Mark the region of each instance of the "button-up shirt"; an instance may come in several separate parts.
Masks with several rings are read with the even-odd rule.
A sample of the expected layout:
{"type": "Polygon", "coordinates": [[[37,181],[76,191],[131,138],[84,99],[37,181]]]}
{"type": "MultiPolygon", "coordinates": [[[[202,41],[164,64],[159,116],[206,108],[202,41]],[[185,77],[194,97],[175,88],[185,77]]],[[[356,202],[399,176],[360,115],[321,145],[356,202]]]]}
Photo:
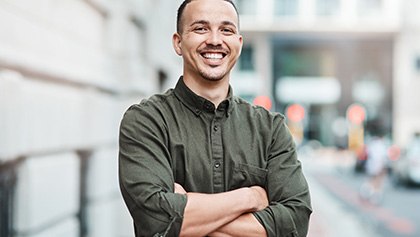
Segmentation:
{"type": "Polygon", "coordinates": [[[197,95],[186,86],[181,77],[175,88],[163,94],[153,96],[129,108],[126,112],[121,123],[120,132],[119,173],[122,194],[134,221],[136,236],[175,236],[179,235],[187,199],[186,195],[174,193],[174,182],[181,184],[187,192],[216,193],[257,185],[266,189],[269,199],[269,206],[263,210],[253,213],[266,230],[269,236],[306,236],[311,211],[309,190],[298,159],[294,142],[281,114],[270,112],[261,107],[252,105],[238,97],[232,95],[232,88],[230,88],[228,97],[216,108],[213,103],[197,95]]]}

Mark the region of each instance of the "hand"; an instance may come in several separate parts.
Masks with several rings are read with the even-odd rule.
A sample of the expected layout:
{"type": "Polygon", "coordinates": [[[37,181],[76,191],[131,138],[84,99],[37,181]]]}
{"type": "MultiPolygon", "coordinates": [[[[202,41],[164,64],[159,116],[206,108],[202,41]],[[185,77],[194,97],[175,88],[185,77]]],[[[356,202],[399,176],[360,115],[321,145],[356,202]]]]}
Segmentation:
{"type": "Polygon", "coordinates": [[[259,211],[265,208],[269,205],[269,202],[267,193],[264,188],[263,188],[259,186],[251,186],[250,188],[253,192],[254,193],[253,197],[255,202],[255,211],[259,211]]]}
{"type": "Polygon", "coordinates": [[[174,192],[178,194],[182,194],[184,195],[188,193],[186,191],[180,184],[176,183],[174,185],[174,192]]]}

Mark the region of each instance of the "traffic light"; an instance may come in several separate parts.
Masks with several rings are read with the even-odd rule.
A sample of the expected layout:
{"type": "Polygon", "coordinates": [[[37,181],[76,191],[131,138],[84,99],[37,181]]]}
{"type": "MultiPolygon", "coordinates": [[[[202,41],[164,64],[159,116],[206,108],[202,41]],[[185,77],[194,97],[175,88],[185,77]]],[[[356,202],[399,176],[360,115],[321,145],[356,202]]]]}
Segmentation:
{"type": "Polygon", "coordinates": [[[292,104],[288,106],[286,110],[286,115],[289,120],[296,123],[301,122],[302,122],[305,116],[305,109],[302,105],[298,104],[292,104]]]}
{"type": "Polygon", "coordinates": [[[366,117],[366,111],[364,107],[362,105],[358,104],[355,103],[355,104],[350,105],[347,110],[347,117],[350,122],[354,124],[359,124],[363,123],[366,117]]]}
{"type": "Polygon", "coordinates": [[[286,109],[286,115],[288,123],[288,126],[293,136],[296,143],[299,144],[303,141],[304,137],[304,126],[303,121],[305,117],[305,109],[302,105],[296,104],[290,104],[286,109]]]}
{"type": "Polygon", "coordinates": [[[355,103],[351,105],[347,108],[346,115],[349,122],[348,141],[348,146],[350,150],[357,151],[361,149],[364,145],[364,129],[363,122],[365,121],[366,117],[366,111],[365,109],[362,105],[355,103]]]}
{"type": "Polygon", "coordinates": [[[262,96],[258,96],[254,98],[253,103],[253,104],[261,106],[268,110],[270,110],[272,107],[272,103],[271,99],[267,96],[261,95],[262,96]]]}

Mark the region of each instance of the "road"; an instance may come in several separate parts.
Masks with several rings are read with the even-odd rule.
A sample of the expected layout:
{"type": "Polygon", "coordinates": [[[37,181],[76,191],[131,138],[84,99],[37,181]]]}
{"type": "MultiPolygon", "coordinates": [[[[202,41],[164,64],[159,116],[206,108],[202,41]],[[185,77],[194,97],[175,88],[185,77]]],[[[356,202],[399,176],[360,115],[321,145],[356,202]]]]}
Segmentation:
{"type": "Polygon", "coordinates": [[[387,179],[383,199],[379,204],[372,204],[361,199],[359,195],[359,191],[360,187],[367,177],[363,174],[356,174],[353,170],[353,156],[348,152],[339,152],[329,149],[325,150],[307,151],[300,156],[311,190],[314,212],[311,219],[310,230],[308,237],[328,237],[332,236],[365,237],[420,237],[420,227],[416,224],[420,223],[420,187],[395,187],[387,179]]]}

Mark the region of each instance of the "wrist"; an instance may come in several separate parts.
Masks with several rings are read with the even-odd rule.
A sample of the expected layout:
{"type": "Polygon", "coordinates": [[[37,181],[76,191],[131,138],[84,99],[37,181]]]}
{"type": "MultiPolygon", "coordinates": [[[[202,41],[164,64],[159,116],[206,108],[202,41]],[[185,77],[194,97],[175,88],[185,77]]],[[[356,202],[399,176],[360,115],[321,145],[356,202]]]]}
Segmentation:
{"type": "Polygon", "coordinates": [[[237,203],[235,206],[237,210],[238,211],[243,214],[245,213],[252,212],[256,211],[258,206],[257,198],[255,192],[252,188],[248,187],[244,187],[231,191],[236,195],[231,197],[238,201],[235,202],[237,203]]]}
{"type": "Polygon", "coordinates": [[[242,194],[243,200],[243,204],[246,205],[246,211],[244,212],[253,212],[257,211],[259,206],[258,195],[257,191],[251,187],[246,187],[248,188],[243,188],[245,192],[245,194],[242,194]]]}
{"type": "Polygon", "coordinates": [[[269,203],[267,194],[264,188],[263,188],[259,186],[253,186],[249,188],[251,191],[251,199],[250,203],[252,203],[252,208],[251,212],[259,211],[267,207],[269,203]]]}

